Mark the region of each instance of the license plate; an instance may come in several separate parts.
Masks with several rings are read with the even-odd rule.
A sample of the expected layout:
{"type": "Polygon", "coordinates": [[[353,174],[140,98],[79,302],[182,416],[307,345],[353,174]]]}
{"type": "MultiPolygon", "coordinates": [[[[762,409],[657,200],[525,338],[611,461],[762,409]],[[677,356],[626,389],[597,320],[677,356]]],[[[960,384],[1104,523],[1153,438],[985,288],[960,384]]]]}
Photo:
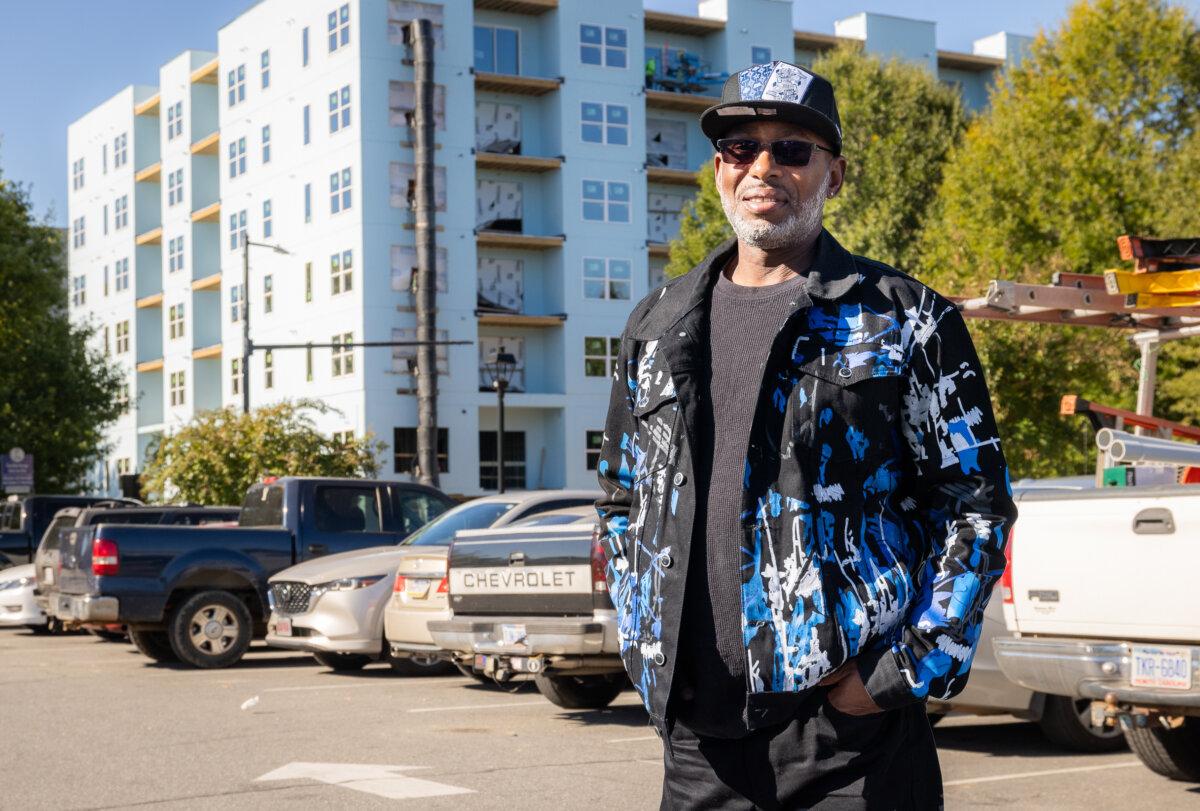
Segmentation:
{"type": "Polygon", "coordinates": [[[474,656],[474,661],[473,665],[474,669],[482,672],[486,670],[489,658],[487,655],[478,654],[474,656]]]}
{"type": "Polygon", "coordinates": [[[526,626],[523,624],[501,624],[500,627],[502,644],[506,646],[518,645],[524,642],[526,637],[526,626]]]}
{"type": "Polygon", "coordinates": [[[278,619],[276,622],[276,635],[281,636],[292,636],[292,623],[290,619],[278,619]]]}
{"type": "Polygon", "coordinates": [[[423,598],[427,595],[430,585],[430,580],[426,579],[410,579],[406,579],[405,588],[406,594],[414,598],[423,598]]]}
{"type": "Polygon", "coordinates": [[[1192,652],[1190,648],[1180,647],[1133,647],[1131,653],[1131,662],[1132,666],[1131,685],[1135,687],[1148,687],[1186,690],[1192,687],[1192,652]]]}
{"type": "Polygon", "coordinates": [[[43,567],[43,582],[49,585],[53,585],[55,581],[55,572],[53,568],[49,567],[43,567]]]}

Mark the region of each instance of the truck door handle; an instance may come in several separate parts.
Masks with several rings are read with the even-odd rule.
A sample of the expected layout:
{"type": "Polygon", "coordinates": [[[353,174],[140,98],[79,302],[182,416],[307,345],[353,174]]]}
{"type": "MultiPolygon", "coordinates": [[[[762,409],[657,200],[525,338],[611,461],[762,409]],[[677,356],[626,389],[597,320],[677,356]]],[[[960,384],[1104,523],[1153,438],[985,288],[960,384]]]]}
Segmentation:
{"type": "Polygon", "coordinates": [[[307,549],[310,556],[318,556],[326,554],[328,551],[328,547],[323,544],[310,544],[307,549]]]}
{"type": "Polygon", "coordinates": [[[1135,534],[1174,534],[1175,527],[1171,511],[1166,508],[1148,508],[1137,513],[1133,521],[1133,530],[1135,534]]]}

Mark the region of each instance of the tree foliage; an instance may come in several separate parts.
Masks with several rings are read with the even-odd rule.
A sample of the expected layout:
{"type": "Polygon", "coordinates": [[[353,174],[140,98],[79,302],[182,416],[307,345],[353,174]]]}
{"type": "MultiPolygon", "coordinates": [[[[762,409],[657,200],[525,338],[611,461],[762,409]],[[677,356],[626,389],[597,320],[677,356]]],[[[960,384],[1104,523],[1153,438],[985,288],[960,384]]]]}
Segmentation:
{"type": "MultiPolygon", "coordinates": [[[[848,45],[818,57],[812,70],[830,80],[835,88],[844,134],[843,154],[849,159],[843,191],[825,205],[825,225],[849,250],[908,270],[916,267],[920,234],[938,186],[946,156],[961,136],[967,123],[958,94],[917,65],[892,60],[885,61],[848,45]]],[[[699,262],[711,249],[732,235],[714,182],[712,166],[707,164],[698,171],[700,190],[683,212],[679,238],[671,243],[671,258],[665,273],[670,277],[681,275],[699,262]]]]}
{"type": "Polygon", "coordinates": [[[378,457],[387,447],[369,436],[341,443],[318,432],[312,415],[335,412],[332,408],[317,400],[281,401],[244,415],[229,408],[198,413],[189,424],[155,442],[151,447],[142,477],[143,488],[152,501],[184,501],[207,505],[239,505],[250,485],[268,475],[290,475],[347,477],[379,475],[378,457]]]}
{"type": "MultiPolygon", "coordinates": [[[[946,165],[944,181],[921,247],[924,279],[943,292],[979,295],[987,281],[997,278],[1048,284],[1055,270],[1098,273],[1117,264],[1115,240],[1119,234],[1164,234],[1163,228],[1198,231],[1197,207],[1182,210],[1188,167],[1194,173],[1196,102],[1200,88],[1200,49],[1196,25],[1183,10],[1157,0],[1096,0],[1075,4],[1059,31],[1038,37],[1024,61],[1009,70],[992,95],[989,110],[974,122],[946,165]]],[[[972,329],[986,367],[1008,456],[1016,475],[1060,475],[1091,471],[1092,452],[1080,442],[1080,426],[1057,415],[1060,395],[1073,392],[1110,405],[1132,407],[1136,389],[1135,352],[1119,333],[1110,330],[973,322],[972,329]]]]}
{"type": "Polygon", "coordinates": [[[0,453],[18,445],[35,457],[35,492],[76,492],[81,486],[90,464],[104,451],[104,429],[120,415],[116,399],[122,380],[120,374],[89,342],[95,332],[90,324],[72,324],[67,313],[67,288],[63,234],[57,229],[35,218],[27,191],[21,184],[6,180],[0,172],[0,431],[0,453]]]}

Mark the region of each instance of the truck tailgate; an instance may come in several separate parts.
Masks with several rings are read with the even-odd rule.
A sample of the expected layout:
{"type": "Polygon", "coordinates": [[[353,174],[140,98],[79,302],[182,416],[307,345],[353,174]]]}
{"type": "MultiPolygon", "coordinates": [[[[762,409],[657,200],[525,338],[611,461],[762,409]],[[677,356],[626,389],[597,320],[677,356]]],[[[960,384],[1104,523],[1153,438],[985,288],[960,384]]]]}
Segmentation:
{"type": "Polygon", "coordinates": [[[1200,638],[1200,593],[1194,576],[1200,565],[1200,488],[1183,486],[1156,488],[1117,488],[1069,493],[1027,493],[1019,498],[1020,517],[1011,544],[1012,611],[1010,618],[1021,635],[1049,635],[1163,641],[1195,641],[1200,638]]]}
{"type": "Polygon", "coordinates": [[[593,614],[595,588],[593,583],[592,562],[593,535],[591,524],[489,529],[458,532],[450,548],[449,563],[449,583],[450,605],[455,615],[569,616],[593,614]]]}

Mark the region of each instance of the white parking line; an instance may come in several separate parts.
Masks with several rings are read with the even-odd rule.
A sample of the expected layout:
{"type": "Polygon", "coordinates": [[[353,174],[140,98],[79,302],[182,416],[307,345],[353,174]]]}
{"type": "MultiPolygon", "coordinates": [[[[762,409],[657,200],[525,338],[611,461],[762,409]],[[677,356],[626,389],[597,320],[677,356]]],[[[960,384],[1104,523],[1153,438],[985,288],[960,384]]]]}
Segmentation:
{"type": "Polygon", "coordinates": [[[949,787],[1047,776],[1065,774],[1097,771],[1141,765],[1140,761],[1134,760],[1108,764],[1024,772],[943,782],[943,787],[949,787]]]}
{"type": "Polygon", "coordinates": [[[621,738],[608,740],[606,743],[613,744],[629,742],[633,742],[653,740],[659,740],[659,736],[655,734],[641,736],[621,738]]]}
{"type": "Polygon", "coordinates": [[[479,710],[512,707],[543,705],[548,703],[541,699],[519,702],[505,702],[490,704],[479,704],[433,707],[409,709],[408,713],[422,713],[446,711],[479,710]]]}
{"type": "Polygon", "coordinates": [[[267,693],[311,691],[343,689],[353,689],[380,688],[389,687],[396,690],[396,685],[393,683],[351,683],[349,684],[285,687],[266,688],[260,692],[267,693]]]}

